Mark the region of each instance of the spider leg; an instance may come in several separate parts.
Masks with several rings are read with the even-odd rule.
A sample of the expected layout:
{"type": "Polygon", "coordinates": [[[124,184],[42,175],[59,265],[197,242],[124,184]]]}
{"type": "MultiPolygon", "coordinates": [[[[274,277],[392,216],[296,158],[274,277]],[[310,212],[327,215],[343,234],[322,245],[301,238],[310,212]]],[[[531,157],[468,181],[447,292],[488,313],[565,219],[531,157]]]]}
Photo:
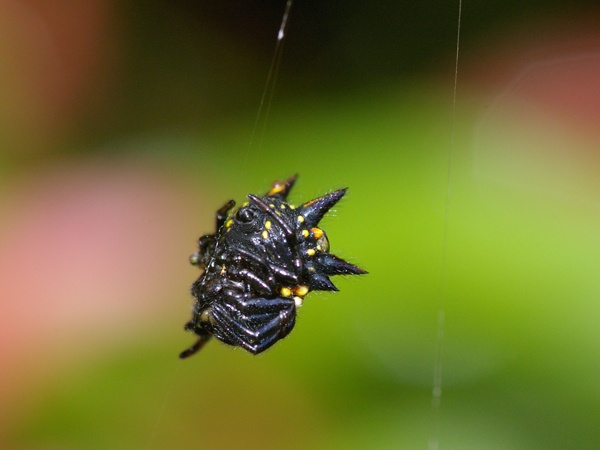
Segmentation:
{"type": "Polygon", "coordinates": [[[263,294],[270,295],[273,293],[271,287],[263,280],[258,276],[250,271],[246,269],[242,269],[237,273],[247,281],[254,284],[263,294]]]}
{"type": "Polygon", "coordinates": [[[227,219],[229,210],[235,206],[235,200],[231,200],[226,203],[217,211],[216,218],[216,230],[219,230],[225,223],[227,219]]]}
{"type": "Polygon", "coordinates": [[[268,269],[273,273],[277,275],[282,279],[287,282],[293,284],[298,284],[299,280],[297,275],[290,271],[281,267],[270,264],[268,269]]]}
{"type": "Polygon", "coordinates": [[[294,284],[298,283],[298,276],[291,271],[279,266],[277,266],[269,262],[265,262],[261,257],[243,248],[237,249],[238,253],[255,262],[258,266],[266,268],[270,276],[278,275],[283,281],[294,284]]]}
{"type": "Polygon", "coordinates": [[[253,298],[248,300],[240,299],[232,299],[230,304],[214,304],[211,311],[213,319],[215,335],[222,334],[229,341],[256,355],[271,347],[274,343],[286,336],[294,328],[296,315],[294,299],[289,298],[253,298]]]}
{"type": "Polygon", "coordinates": [[[186,324],[184,328],[188,330],[194,329],[195,332],[198,336],[198,340],[191,346],[187,349],[180,353],[179,358],[182,359],[188,358],[198,352],[206,343],[211,338],[211,334],[210,334],[204,330],[195,327],[193,321],[191,321],[186,324]]]}

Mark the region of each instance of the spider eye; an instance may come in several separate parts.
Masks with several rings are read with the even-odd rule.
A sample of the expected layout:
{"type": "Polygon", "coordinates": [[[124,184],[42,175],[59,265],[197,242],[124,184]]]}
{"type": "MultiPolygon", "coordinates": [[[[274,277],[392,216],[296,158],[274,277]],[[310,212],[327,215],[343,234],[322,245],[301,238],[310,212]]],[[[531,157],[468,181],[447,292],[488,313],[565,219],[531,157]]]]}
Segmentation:
{"type": "Polygon", "coordinates": [[[256,216],[255,212],[248,208],[242,208],[237,212],[236,217],[236,218],[239,222],[246,223],[252,222],[256,216]]]}

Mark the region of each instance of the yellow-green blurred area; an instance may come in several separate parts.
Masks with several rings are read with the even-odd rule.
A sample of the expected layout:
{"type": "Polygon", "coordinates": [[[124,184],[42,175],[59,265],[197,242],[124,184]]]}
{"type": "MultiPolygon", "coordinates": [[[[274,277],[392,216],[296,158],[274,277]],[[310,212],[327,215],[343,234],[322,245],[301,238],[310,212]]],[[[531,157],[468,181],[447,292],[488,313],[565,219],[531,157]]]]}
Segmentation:
{"type": "Polygon", "coordinates": [[[13,0],[0,4],[0,388],[0,447],[10,449],[426,449],[597,449],[600,444],[600,233],[600,31],[593,1],[487,2],[464,0],[456,103],[453,94],[458,2],[295,2],[280,63],[257,119],[284,6],[284,1],[58,2],[13,0]],[[193,303],[188,288],[200,273],[186,261],[201,234],[213,231],[215,211],[228,200],[266,192],[272,181],[300,174],[290,198],[296,204],[345,186],[349,193],[323,221],[332,252],[370,271],[368,275],[333,279],[341,292],[308,294],[292,334],[256,358],[213,340],[195,357],[181,361],[176,356],[195,341],[183,328],[193,303]],[[441,406],[432,408],[433,374],[441,371],[441,406]]]}

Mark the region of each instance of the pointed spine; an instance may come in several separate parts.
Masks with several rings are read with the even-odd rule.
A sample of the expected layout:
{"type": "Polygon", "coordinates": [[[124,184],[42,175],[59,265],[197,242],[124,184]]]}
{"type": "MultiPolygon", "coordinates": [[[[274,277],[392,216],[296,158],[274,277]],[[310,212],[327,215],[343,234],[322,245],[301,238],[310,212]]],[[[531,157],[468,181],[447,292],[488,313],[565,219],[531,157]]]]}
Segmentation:
{"type": "Polygon", "coordinates": [[[283,200],[287,200],[289,193],[294,185],[297,178],[297,174],[285,180],[278,180],[272,183],[270,190],[264,196],[277,197],[283,200]]]}
{"type": "Polygon", "coordinates": [[[327,212],[343,197],[347,190],[347,187],[330,193],[305,203],[299,208],[299,212],[304,218],[306,225],[310,227],[316,226],[327,212]]]}
{"type": "Polygon", "coordinates": [[[326,275],[319,273],[314,273],[310,279],[310,286],[311,290],[333,291],[337,291],[339,290],[331,281],[326,275]]]}
{"type": "Polygon", "coordinates": [[[366,274],[366,271],[330,253],[322,253],[315,260],[315,267],[327,275],[366,274]]]}

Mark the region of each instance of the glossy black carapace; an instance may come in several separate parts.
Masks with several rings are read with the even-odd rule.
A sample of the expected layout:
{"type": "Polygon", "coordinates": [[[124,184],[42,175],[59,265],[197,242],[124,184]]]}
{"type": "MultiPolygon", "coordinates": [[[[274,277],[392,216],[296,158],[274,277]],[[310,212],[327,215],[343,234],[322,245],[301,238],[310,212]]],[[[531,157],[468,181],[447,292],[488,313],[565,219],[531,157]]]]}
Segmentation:
{"type": "Polygon", "coordinates": [[[262,198],[249,193],[247,202],[229,216],[235,202],[230,200],[216,212],[216,233],[202,236],[199,240],[199,250],[191,256],[190,262],[204,270],[190,288],[195,300],[191,319],[184,327],[198,336],[197,342],[179,355],[183,358],[189,357],[201,349],[212,336],[229,345],[241,347],[254,354],[262,352],[290,333],[295,324],[296,312],[309,292],[315,290],[338,291],[328,276],[350,274],[365,274],[364,270],[329,253],[329,243],[325,232],[317,226],[323,217],[343,196],[347,189],[340,189],[296,207],[287,202],[287,197],[296,180],[295,176],[283,181],[276,181],[262,198]]]}

